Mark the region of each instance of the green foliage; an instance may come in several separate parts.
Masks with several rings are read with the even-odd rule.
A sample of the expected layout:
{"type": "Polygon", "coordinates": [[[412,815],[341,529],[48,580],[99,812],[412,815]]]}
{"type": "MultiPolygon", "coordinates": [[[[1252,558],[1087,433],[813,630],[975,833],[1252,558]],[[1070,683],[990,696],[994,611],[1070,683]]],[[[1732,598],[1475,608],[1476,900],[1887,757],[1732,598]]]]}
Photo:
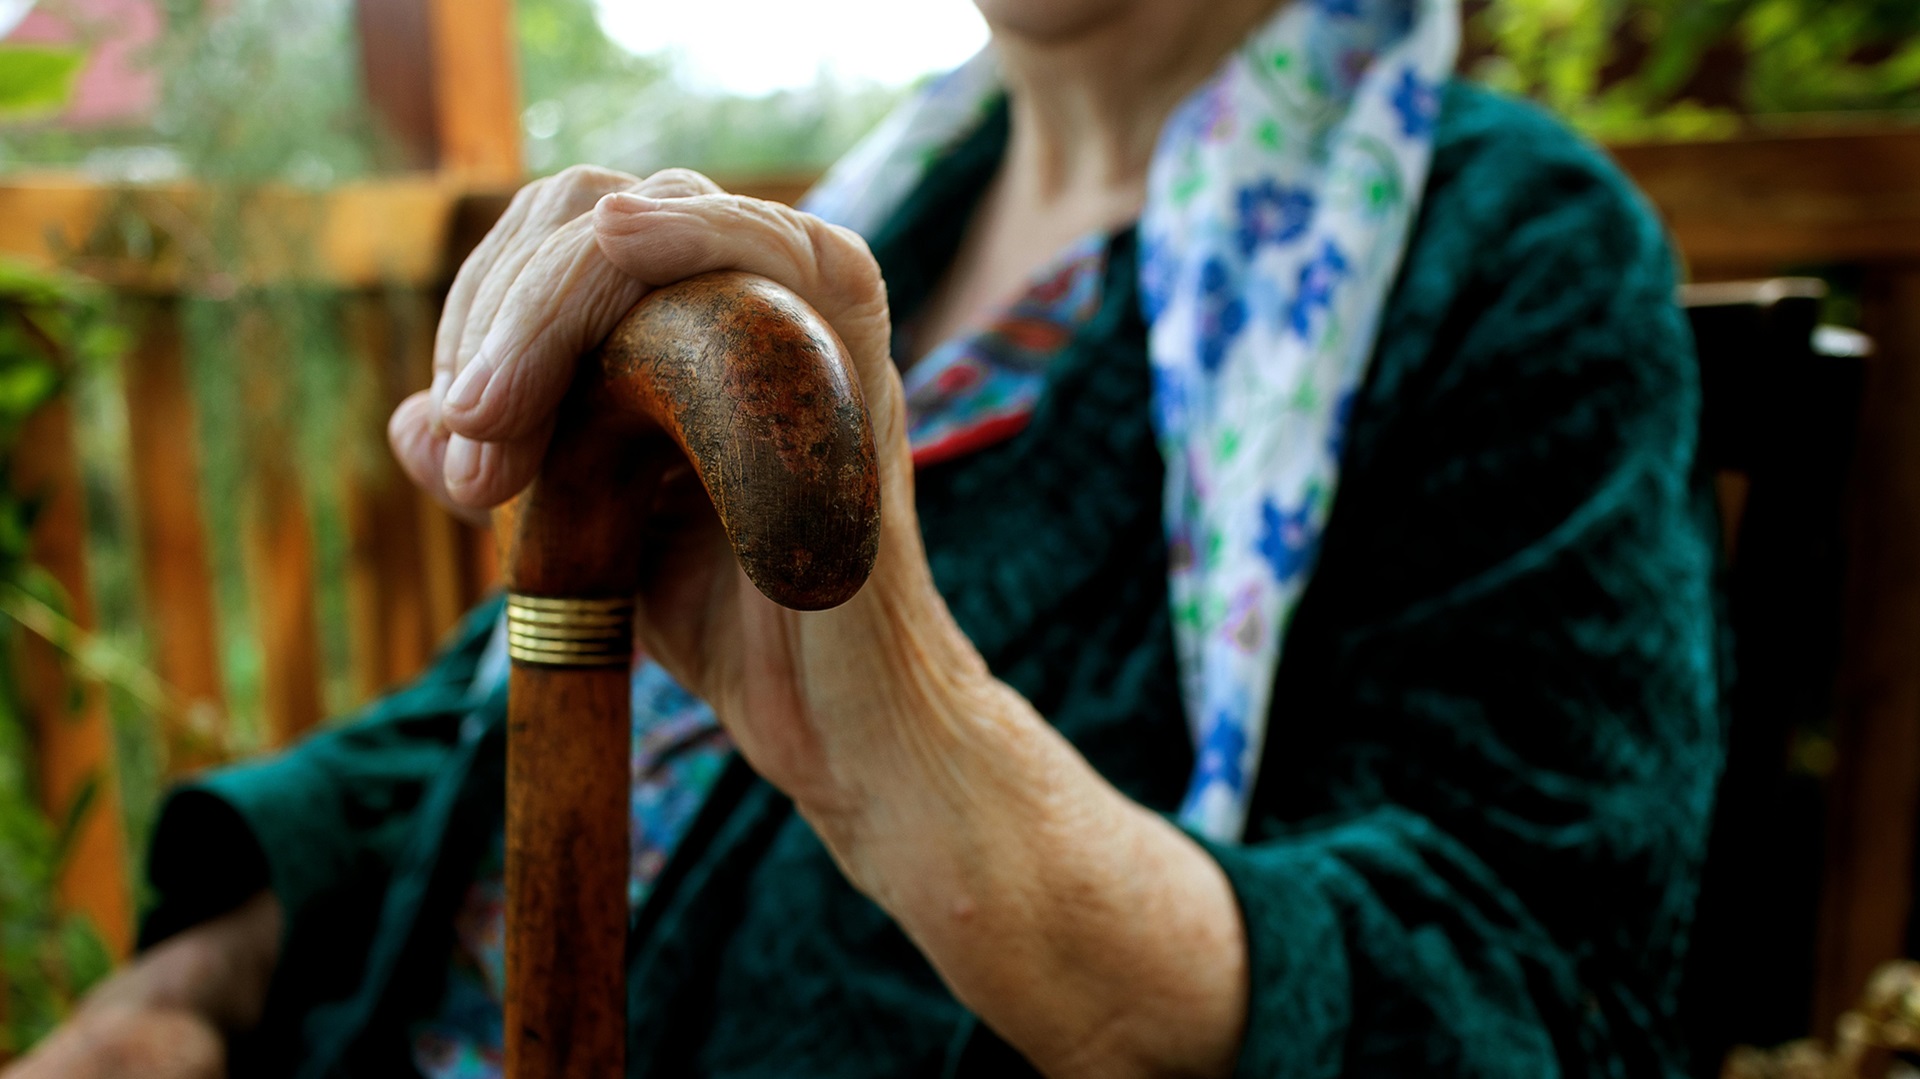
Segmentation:
{"type": "MultiPolygon", "coordinates": [[[[0,1000],[0,1052],[13,1052],[33,1042],[63,1016],[76,996],[108,971],[111,961],[99,938],[83,918],[57,909],[53,886],[81,821],[93,809],[92,784],[51,820],[42,812],[33,773],[31,735],[12,680],[0,677],[0,966],[5,997],[0,1000]]],[[[34,506],[12,487],[11,462],[26,420],[64,388],[65,374],[56,355],[80,362],[116,347],[119,339],[102,317],[101,297],[82,287],[0,262],[0,589],[21,590],[51,603],[60,603],[59,588],[30,562],[28,542],[34,506]]],[[[20,626],[0,618],[0,656],[11,655],[20,626]]]]}
{"type": "Polygon", "coordinates": [[[1472,74],[1502,89],[1534,97],[1602,139],[1711,137],[1735,133],[1750,119],[1795,114],[1920,108],[1920,5],[1908,0],[1489,0],[1471,20],[1468,37],[1482,57],[1472,74]]]}
{"type": "Polygon", "coordinates": [[[87,57],[83,50],[66,47],[19,45],[0,45],[0,117],[51,113],[64,105],[71,95],[74,80],[87,57]]]}
{"type": "Polygon", "coordinates": [[[188,175],[217,183],[240,184],[278,181],[319,188],[371,172],[378,154],[378,138],[362,96],[349,0],[161,0],[168,29],[150,61],[165,77],[154,131],[179,157],[188,175]]]}
{"type": "MultiPolygon", "coordinates": [[[[104,178],[148,181],[183,176],[237,184],[276,181],[317,188],[368,173],[381,162],[383,145],[362,96],[350,0],[155,0],[165,18],[163,36],[137,60],[161,74],[161,97],[150,121],[117,126],[67,127],[57,123],[22,123],[0,111],[0,130],[0,168],[81,167],[104,178]]],[[[110,32],[76,0],[41,0],[41,6],[76,29],[84,49],[110,32]]]]}

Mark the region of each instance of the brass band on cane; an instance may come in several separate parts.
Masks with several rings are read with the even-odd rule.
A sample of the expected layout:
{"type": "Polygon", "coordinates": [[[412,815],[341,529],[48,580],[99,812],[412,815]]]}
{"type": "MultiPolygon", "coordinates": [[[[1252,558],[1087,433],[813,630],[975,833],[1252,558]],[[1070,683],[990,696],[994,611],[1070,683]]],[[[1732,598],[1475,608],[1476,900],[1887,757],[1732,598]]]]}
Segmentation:
{"type": "Polygon", "coordinates": [[[628,664],[632,660],[634,601],[628,598],[575,598],[527,596],[510,593],[507,598],[507,644],[510,657],[518,662],[548,666],[611,666],[628,664]]]}

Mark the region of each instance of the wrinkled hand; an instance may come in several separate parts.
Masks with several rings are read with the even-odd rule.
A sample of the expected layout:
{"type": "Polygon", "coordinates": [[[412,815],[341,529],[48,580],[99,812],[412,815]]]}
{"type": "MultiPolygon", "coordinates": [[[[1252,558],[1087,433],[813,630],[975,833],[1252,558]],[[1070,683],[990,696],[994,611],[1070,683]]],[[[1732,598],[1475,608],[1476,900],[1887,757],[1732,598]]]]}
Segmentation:
{"type": "Polygon", "coordinates": [[[701,174],[675,168],[642,178],[582,165],[526,186],[459,271],[444,308],[436,339],[432,388],[409,397],[394,414],[389,431],[398,458],[414,480],[452,507],[483,511],[503,503],[524,488],[537,471],[577,358],[602,340],[650,289],[714,270],[735,269],[764,275],[792,289],[816,308],[849,346],[876,418],[885,418],[898,401],[898,383],[887,354],[889,326],[883,283],[863,241],[855,234],[779,204],[727,194],[701,174]]]}
{"type": "Polygon", "coordinates": [[[413,479],[451,505],[477,510],[498,505],[522,490],[538,470],[578,357],[596,345],[648,290],[713,270],[742,270],[778,281],[812,305],[839,335],[853,361],[875,430],[883,514],[881,549],[874,576],[860,598],[833,612],[799,616],[761,598],[737,567],[694,477],[682,474],[647,508],[655,540],[641,556],[651,575],[641,598],[641,643],[689,689],[709,701],[757,769],[804,803],[845,799],[864,737],[851,717],[875,713],[875,695],[914,675],[894,644],[932,635],[954,639],[914,657],[941,661],[955,675],[983,672],[931,587],[915,519],[900,383],[889,354],[890,323],[883,280],[859,236],[782,205],[728,194],[699,174],[673,169],[642,180],[605,170],[578,168],[528,186],[457,275],[436,338],[434,387],[404,401],[389,426],[396,453],[413,479]]]}

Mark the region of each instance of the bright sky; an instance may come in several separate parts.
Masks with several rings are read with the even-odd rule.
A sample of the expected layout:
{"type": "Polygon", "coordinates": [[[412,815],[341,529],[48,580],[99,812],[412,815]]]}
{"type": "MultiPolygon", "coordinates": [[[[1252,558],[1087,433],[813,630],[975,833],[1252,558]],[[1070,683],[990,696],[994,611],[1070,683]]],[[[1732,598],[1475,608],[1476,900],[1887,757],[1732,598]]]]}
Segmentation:
{"type": "Polygon", "coordinates": [[[900,84],[923,74],[956,66],[986,42],[986,27],[969,0],[597,0],[604,29],[617,41],[636,52],[674,51],[682,58],[687,76],[700,87],[750,95],[811,85],[823,70],[840,79],[900,84]]]}

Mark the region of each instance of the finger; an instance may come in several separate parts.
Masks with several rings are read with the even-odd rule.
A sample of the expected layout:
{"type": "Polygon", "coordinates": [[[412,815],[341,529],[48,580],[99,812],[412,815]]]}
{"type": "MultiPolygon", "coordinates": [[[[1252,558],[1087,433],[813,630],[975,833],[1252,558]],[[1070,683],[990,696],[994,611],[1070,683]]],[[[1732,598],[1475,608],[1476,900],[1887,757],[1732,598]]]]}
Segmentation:
{"type": "MultiPolygon", "coordinates": [[[[572,228],[608,190],[604,186],[624,176],[602,170],[568,170],[566,188],[534,206],[512,242],[498,253],[473,293],[453,361],[458,391],[436,397],[441,421],[455,431],[479,439],[523,437],[558,398],[538,389],[528,401],[510,395],[524,391],[523,378],[545,387],[563,386],[579,353],[599,342],[626,310],[625,306],[607,318],[601,305],[624,299],[628,308],[645,293],[607,271],[585,280],[576,273],[599,260],[588,228],[572,228]],[[574,348],[571,354],[556,358],[542,355],[503,384],[492,408],[511,405],[509,413],[473,409],[501,363],[516,357],[487,346],[487,337],[505,316],[524,317],[532,303],[541,305],[533,312],[546,324],[569,330],[556,338],[574,348]],[[569,288],[594,288],[585,306],[575,304],[569,288]]],[[[623,187],[661,197],[686,197],[720,191],[711,179],[690,170],[669,168],[623,187]]],[[[504,339],[517,345],[525,340],[525,327],[509,327],[504,339]]]]}
{"type": "Polygon", "coordinates": [[[594,244],[591,222],[585,216],[554,231],[496,303],[490,331],[449,391],[441,412],[442,423],[454,434],[486,442],[524,438],[550,421],[570,382],[578,357],[596,345],[647,291],[646,286],[612,265],[594,244]]]}
{"type": "Polygon", "coordinates": [[[482,442],[455,435],[447,441],[443,467],[446,491],[453,504],[471,511],[488,509],[506,502],[529,484],[539,471],[553,431],[550,418],[546,425],[529,436],[510,440],[482,442]]]}
{"type": "Polygon", "coordinates": [[[436,415],[446,391],[458,369],[457,357],[460,338],[476,291],[498,258],[501,249],[522,226],[538,193],[537,181],[523,187],[514,194],[507,209],[460,266],[442,309],[436,331],[430,392],[436,415]]]}
{"type": "MultiPolygon", "coordinates": [[[[436,341],[436,383],[442,383],[440,364],[445,364],[447,391],[472,357],[490,326],[499,299],[553,231],[584,214],[606,193],[635,186],[641,182],[629,174],[587,166],[576,166],[523,188],[514,201],[523,208],[509,226],[505,218],[488,236],[499,240],[486,250],[484,263],[477,257],[468,260],[476,269],[463,289],[461,278],[468,278],[464,264],[443,313],[440,334],[436,341]]],[[[444,404],[445,390],[434,399],[444,404]]]]}
{"type": "Polygon", "coordinates": [[[444,461],[450,436],[435,420],[435,408],[429,391],[410,395],[393,413],[388,426],[389,441],[397,461],[410,480],[426,492],[441,506],[467,522],[479,526],[487,525],[487,515],[453,499],[446,487],[444,461]]]}
{"type": "Polygon", "coordinates": [[[656,198],[672,198],[719,194],[724,194],[725,190],[719,184],[703,174],[691,169],[677,167],[660,170],[651,174],[638,184],[625,189],[644,196],[656,198]]]}

